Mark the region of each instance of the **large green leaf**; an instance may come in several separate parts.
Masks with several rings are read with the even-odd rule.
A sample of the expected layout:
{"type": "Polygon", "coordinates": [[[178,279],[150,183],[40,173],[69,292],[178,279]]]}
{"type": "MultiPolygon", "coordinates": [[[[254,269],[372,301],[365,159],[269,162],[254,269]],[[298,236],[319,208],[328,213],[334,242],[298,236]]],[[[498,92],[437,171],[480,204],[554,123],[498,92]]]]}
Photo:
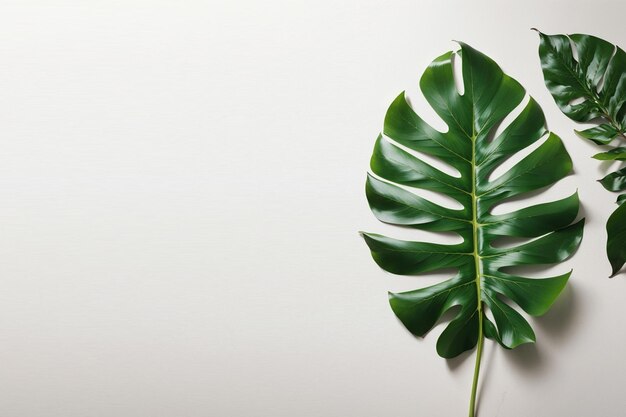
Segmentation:
{"type": "MultiPolygon", "coordinates": [[[[578,132],[581,136],[601,145],[609,145],[617,138],[624,144],[626,129],[626,54],[620,47],[599,38],[584,34],[562,35],[547,35],[540,33],[539,53],[546,85],[559,107],[568,117],[578,122],[597,122],[597,126],[578,132]]],[[[626,218],[623,213],[624,209],[620,208],[611,216],[611,220],[607,223],[608,238],[607,243],[607,254],[615,275],[626,261],[626,234],[622,233],[626,226],[626,218]]],[[[626,190],[626,167],[604,177],[600,182],[606,189],[617,192],[626,190]]],[[[626,161],[626,147],[617,148],[595,155],[595,159],[626,161]]]]}
{"type": "Polygon", "coordinates": [[[507,269],[514,266],[557,263],[569,257],[582,241],[583,220],[571,225],[578,213],[579,203],[577,193],[558,201],[540,204],[504,214],[493,214],[491,209],[511,198],[549,186],[569,174],[572,169],[572,162],[560,139],[547,131],[542,110],[532,98],[517,117],[497,137],[492,138],[498,126],[523,100],[525,92],[518,82],[506,75],[493,60],[462,42],[459,53],[448,52],[434,60],[422,76],[420,86],[425,98],[448,127],[446,133],[435,130],[413,111],[403,92],[392,102],[385,118],[383,134],[376,141],[366,186],[368,201],[375,216],[384,223],[431,231],[457,233],[463,240],[458,244],[439,244],[400,240],[371,233],[362,233],[378,266],[392,273],[411,275],[450,269],[456,270],[456,275],[444,282],[414,291],[390,294],[390,304],[395,314],[414,335],[423,336],[433,328],[447,311],[454,309],[455,313],[438,339],[437,351],[443,358],[452,358],[478,345],[477,361],[470,412],[473,416],[475,390],[484,335],[509,348],[535,341],[535,334],[526,320],[510,303],[515,303],[528,314],[537,316],[545,313],[565,286],[571,273],[540,279],[518,276],[507,269]],[[506,172],[494,179],[490,177],[494,170],[513,155],[547,136],[546,140],[506,172]],[[462,209],[452,209],[418,195],[411,189],[420,189],[448,196],[461,204],[462,209]],[[464,94],[459,93],[455,84],[452,61],[454,56],[461,57],[464,94]],[[458,171],[458,175],[451,175],[425,161],[422,153],[458,171]],[[496,243],[506,237],[522,239],[521,243],[505,246],[496,243]]]}

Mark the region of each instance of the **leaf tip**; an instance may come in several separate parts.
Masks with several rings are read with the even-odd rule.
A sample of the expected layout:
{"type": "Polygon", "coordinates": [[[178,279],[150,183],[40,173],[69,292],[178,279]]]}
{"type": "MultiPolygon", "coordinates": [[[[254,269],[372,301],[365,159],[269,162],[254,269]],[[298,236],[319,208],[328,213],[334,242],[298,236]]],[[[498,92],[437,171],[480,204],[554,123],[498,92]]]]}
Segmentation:
{"type": "Polygon", "coordinates": [[[368,238],[370,237],[368,233],[364,231],[359,231],[357,232],[359,236],[359,237],[363,239],[367,244],[368,242],[368,238]]]}
{"type": "Polygon", "coordinates": [[[452,42],[454,42],[458,44],[461,48],[465,47],[467,44],[464,42],[459,40],[453,39],[452,38],[452,42]]]}

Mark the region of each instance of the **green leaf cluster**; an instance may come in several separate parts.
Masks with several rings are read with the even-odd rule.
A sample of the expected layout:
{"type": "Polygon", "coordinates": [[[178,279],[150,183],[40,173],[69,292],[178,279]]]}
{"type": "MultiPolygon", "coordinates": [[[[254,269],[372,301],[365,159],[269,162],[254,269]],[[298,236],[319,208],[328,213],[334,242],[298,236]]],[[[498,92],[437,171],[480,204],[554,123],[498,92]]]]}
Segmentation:
{"type": "MultiPolygon", "coordinates": [[[[581,136],[598,144],[610,146],[616,139],[623,145],[626,131],[626,53],[619,47],[599,38],[585,34],[559,35],[548,35],[540,33],[539,53],[546,86],[563,113],[573,120],[579,122],[594,122],[596,126],[577,132],[581,136]]],[[[607,254],[612,267],[612,276],[618,273],[626,261],[626,205],[621,204],[626,198],[626,194],[622,194],[617,201],[619,206],[607,221],[607,254]]],[[[619,192],[626,192],[626,167],[606,175],[600,182],[608,191],[619,192]]],[[[593,158],[606,161],[626,161],[626,147],[618,146],[607,151],[596,154],[593,158]]]]}

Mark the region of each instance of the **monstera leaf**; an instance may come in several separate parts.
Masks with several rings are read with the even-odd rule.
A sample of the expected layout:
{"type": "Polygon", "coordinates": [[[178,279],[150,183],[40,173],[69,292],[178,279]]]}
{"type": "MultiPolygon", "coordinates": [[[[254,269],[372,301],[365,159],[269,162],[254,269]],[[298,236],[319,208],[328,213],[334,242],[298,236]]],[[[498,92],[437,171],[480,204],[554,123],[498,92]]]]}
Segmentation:
{"type": "MultiPolygon", "coordinates": [[[[596,122],[597,126],[581,131],[576,131],[579,135],[600,145],[610,145],[616,138],[625,145],[626,118],[626,53],[620,48],[597,37],[582,34],[566,35],[547,35],[540,33],[540,42],[539,53],[546,85],[562,112],[573,120],[579,122],[596,122]]],[[[620,206],[611,216],[607,224],[607,254],[612,267],[612,276],[617,274],[626,261],[626,208],[620,206]]],[[[626,167],[604,177],[600,182],[609,191],[620,192],[626,190],[626,167]]],[[[626,147],[617,147],[608,151],[597,154],[593,157],[600,160],[621,161],[626,160],[626,147]]],[[[619,196],[618,203],[623,202],[626,196],[619,196]]]]}
{"type": "Polygon", "coordinates": [[[422,289],[389,295],[391,308],[407,329],[417,336],[425,336],[447,311],[452,310],[454,315],[437,340],[437,351],[443,358],[451,358],[477,346],[476,363],[470,406],[470,416],[474,415],[476,391],[484,336],[508,348],[535,341],[535,334],[527,321],[510,303],[515,303],[529,315],[540,316],[548,310],[566,284],[570,273],[549,278],[537,279],[518,276],[507,269],[514,266],[557,263],[567,258],[575,251],[582,239],[583,220],[573,224],[579,209],[578,195],[574,194],[561,200],[532,206],[504,214],[492,214],[492,208],[512,198],[548,186],[570,174],[572,162],[559,137],[547,131],[542,110],[532,98],[518,116],[496,138],[492,137],[499,124],[522,102],[526,92],[518,82],[506,75],[493,60],[462,42],[460,52],[448,52],[434,60],[422,76],[420,86],[425,98],[449,128],[445,133],[434,129],[414,112],[402,92],[391,105],[385,117],[383,134],[376,141],[366,186],[367,199],[375,216],[385,223],[430,231],[457,233],[463,240],[458,244],[440,244],[400,240],[371,233],[362,234],[377,264],[390,273],[411,275],[451,269],[458,271],[451,279],[422,289]],[[498,178],[490,178],[494,169],[515,154],[547,136],[545,141],[498,178]],[[451,197],[462,205],[462,209],[449,208],[413,193],[411,189],[421,189],[451,197]],[[461,56],[464,93],[460,95],[455,84],[452,59],[461,56]],[[451,175],[426,162],[420,153],[435,158],[459,173],[451,175]],[[522,240],[515,245],[493,245],[503,237],[513,237],[522,240]]]}

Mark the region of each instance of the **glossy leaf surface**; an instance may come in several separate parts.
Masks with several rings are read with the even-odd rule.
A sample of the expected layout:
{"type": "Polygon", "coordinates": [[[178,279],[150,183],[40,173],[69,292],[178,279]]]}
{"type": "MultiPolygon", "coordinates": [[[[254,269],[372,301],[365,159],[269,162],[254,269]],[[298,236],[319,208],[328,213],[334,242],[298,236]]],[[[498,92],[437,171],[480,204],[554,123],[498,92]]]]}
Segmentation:
{"type": "Polygon", "coordinates": [[[579,209],[578,195],[574,194],[561,200],[530,206],[504,214],[493,214],[492,209],[507,200],[553,184],[572,172],[572,162],[560,139],[547,131],[543,114],[537,103],[531,98],[517,117],[493,139],[496,128],[523,100],[525,92],[518,82],[506,75],[493,60],[462,42],[460,53],[447,52],[433,61],[421,78],[420,87],[425,98],[448,128],[446,132],[437,131],[414,112],[403,92],[394,100],[386,114],[383,134],[376,141],[366,185],[367,197],[372,211],[380,221],[394,225],[430,231],[455,233],[463,239],[458,245],[401,240],[372,233],[362,233],[374,259],[381,268],[394,274],[413,275],[452,269],[456,271],[450,279],[435,285],[403,293],[389,293],[390,303],[395,314],[414,335],[423,336],[437,324],[444,313],[453,310],[455,314],[438,338],[437,349],[440,356],[450,359],[472,348],[486,336],[509,348],[535,341],[535,334],[523,315],[510,305],[512,301],[529,315],[542,315],[548,310],[566,284],[570,274],[538,279],[525,277],[509,272],[508,267],[558,263],[569,257],[582,241],[583,221],[573,224],[579,209]],[[491,178],[492,172],[513,155],[542,139],[542,144],[498,177],[491,178]],[[442,194],[458,202],[462,208],[450,208],[419,194],[419,189],[442,194]],[[454,78],[453,59],[462,59],[463,95],[458,92],[454,78]],[[456,172],[452,175],[430,163],[422,155],[428,155],[456,172]],[[505,246],[494,244],[504,237],[521,238],[521,242],[505,246]]]}
{"type": "Polygon", "coordinates": [[[626,99],[626,53],[620,48],[597,37],[582,34],[566,35],[547,35],[540,33],[540,43],[539,52],[546,85],[559,107],[568,117],[578,122],[586,122],[599,118],[605,120],[598,127],[586,130],[584,136],[590,138],[597,138],[601,143],[605,143],[625,130],[626,118],[623,106],[626,99]],[[577,56],[574,57],[573,43],[577,56]]]}
{"type": "Polygon", "coordinates": [[[626,147],[618,147],[606,152],[598,153],[592,157],[599,160],[617,160],[621,161],[626,160],[626,147]]]}
{"type": "MultiPolygon", "coordinates": [[[[576,133],[601,145],[609,145],[616,139],[620,140],[621,145],[625,145],[626,119],[626,52],[619,47],[602,39],[585,34],[563,35],[547,35],[540,33],[539,53],[546,86],[562,112],[576,122],[592,122],[598,125],[576,133]]],[[[607,225],[608,236],[607,245],[607,254],[613,269],[613,276],[617,273],[614,266],[626,264],[626,234],[622,233],[626,225],[626,218],[623,213],[624,208],[620,207],[611,217],[607,225]]],[[[626,167],[605,176],[600,182],[607,190],[618,192],[626,190],[626,167]]],[[[598,160],[626,161],[626,147],[622,146],[594,155],[598,160]]],[[[617,203],[622,203],[625,197],[619,197],[617,203]]]]}
{"type": "MultiPolygon", "coordinates": [[[[626,245],[623,244],[626,240],[626,204],[621,204],[618,208],[609,218],[607,225],[608,240],[607,251],[612,267],[612,276],[616,275],[626,262],[626,245]]],[[[623,202],[623,198],[622,200],[617,202],[623,202]]]]}
{"type": "Polygon", "coordinates": [[[626,190],[626,168],[625,168],[609,174],[599,181],[607,190],[617,192],[621,191],[626,190]]]}

